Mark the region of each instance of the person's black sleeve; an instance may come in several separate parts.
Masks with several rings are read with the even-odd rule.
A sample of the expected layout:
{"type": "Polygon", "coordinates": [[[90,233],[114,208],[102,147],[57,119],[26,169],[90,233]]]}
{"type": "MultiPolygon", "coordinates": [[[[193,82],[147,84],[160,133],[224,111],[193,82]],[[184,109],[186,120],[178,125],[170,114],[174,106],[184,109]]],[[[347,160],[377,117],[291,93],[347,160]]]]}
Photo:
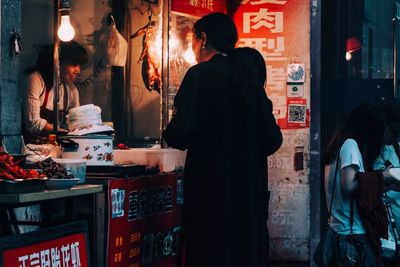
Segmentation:
{"type": "Polygon", "coordinates": [[[162,134],[168,146],[182,150],[187,149],[197,132],[196,118],[197,102],[197,95],[199,83],[198,82],[196,69],[191,68],[186,74],[176,95],[174,101],[174,109],[172,118],[168,125],[162,134]]]}
{"type": "Polygon", "coordinates": [[[266,95],[264,89],[260,94],[260,99],[262,116],[263,134],[265,139],[263,140],[264,146],[264,152],[267,156],[271,155],[277,151],[280,147],[282,143],[282,134],[280,128],[277,124],[275,119],[272,113],[272,103],[270,99],[266,95]]]}

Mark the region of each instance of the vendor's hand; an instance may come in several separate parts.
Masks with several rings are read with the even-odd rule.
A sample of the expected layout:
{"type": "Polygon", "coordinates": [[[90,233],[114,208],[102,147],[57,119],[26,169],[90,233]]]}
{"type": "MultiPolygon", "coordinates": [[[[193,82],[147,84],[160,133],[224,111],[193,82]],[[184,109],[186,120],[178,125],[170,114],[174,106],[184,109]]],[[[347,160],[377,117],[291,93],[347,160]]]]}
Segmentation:
{"type": "Polygon", "coordinates": [[[385,191],[395,191],[400,192],[400,185],[396,185],[392,184],[394,185],[385,186],[385,191]]]}
{"type": "Polygon", "coordinates": [[[389,171],[392,167],[393,166],[388,166],[382,173],[385,185],[387,186],[385,187],[400,186],[400,181],[391,175],[389,171]]]}

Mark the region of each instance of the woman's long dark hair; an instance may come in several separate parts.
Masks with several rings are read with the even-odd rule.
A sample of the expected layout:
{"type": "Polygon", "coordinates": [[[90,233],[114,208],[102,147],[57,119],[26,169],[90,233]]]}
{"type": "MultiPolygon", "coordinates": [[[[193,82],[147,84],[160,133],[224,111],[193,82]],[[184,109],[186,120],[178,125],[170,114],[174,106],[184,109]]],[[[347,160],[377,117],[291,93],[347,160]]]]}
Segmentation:
{"type": "MultiPolygon", "coordinates": [[[[50,90],[53,86],[54,54],[54,45],[46,45],[41,47],[36,64],[30,67],[25,70],[25,74],[30,74],[34,72],[39,72],[43,79],[45,84],[46,90],[50,90]]],[[[74,41],[68,42],[60,42],[60,64],[81,65],[88,63],[88,55],[86,49],[78,43],[74,41]]]]}
{"type": "Polygon", "coordinates": [[[25,70],[25,74],[30,74],[34,72],[39,72],[43,79],[45,84],[46,90],[50,90],[53,86],[53,72],[54,68],[53,51],[53,46],[47,45],[41,47],[36,64],[26,69],[25,70]]]}
{"type": "Polygon", "coordinates": [[[379,156],[383,142],[383,137],[385,129],[385,119],[383,115],[376,106],[368,103],[363,103],[352,110],[339,130],[338,129],[325,150],[325,164],[328,164],[335,160],[340,149],[345,140],[350,138],[356,141],[364,162],[365,169],[369,171],[373,169],[373,164],[377,157],[379,156]]]}
{"type": "Polygon", "coordinates": [[[264,58],[257,49],[246,47],[237,48],[231,53],[230,58],[232,69],[232,92],[234,93],[236,101],[243,107],[248,107],[253,106],[258,95],[264,90],[264,86],[266,79],[266,67],[264,58]]]}

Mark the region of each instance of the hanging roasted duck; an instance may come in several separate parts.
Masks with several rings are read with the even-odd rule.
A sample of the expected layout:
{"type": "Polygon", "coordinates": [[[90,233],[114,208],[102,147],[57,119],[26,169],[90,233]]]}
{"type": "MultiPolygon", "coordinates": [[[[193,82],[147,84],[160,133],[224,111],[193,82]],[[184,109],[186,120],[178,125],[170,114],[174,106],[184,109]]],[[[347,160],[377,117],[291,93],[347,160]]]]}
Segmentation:
{"type": "Polygon", "coordinates": [[[161,72],[157,57],[151,48],[153,47],[154,43],[154,26],[156,25],[155,21],[152,21],[152,14],[150,14],[149,21],[145,26],[141,28],[135,33],[130,36],[131,39],[135,38],[143,34],[142,45],[142,51],[139,58],[138,63],[142,63],[142,76],[145,86],[150,92],[154,90],[160,93],[161,85],[161,72]]]}

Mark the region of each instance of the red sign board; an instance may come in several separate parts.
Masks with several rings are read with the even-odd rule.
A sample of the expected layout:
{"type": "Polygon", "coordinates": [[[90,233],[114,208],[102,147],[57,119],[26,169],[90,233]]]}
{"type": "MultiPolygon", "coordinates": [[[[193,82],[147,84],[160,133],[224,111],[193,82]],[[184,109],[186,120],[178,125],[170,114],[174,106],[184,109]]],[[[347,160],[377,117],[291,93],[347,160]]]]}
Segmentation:
{"type": "Polygon", "coordinates": [[[201,17],[214,12],[219,12],[226,13],[226,4],[225,0],[171,0],[171,11],[185,15],[197,17],[201,17]]]}
{"type": "Polygon", "coordinates": [[[72,233],[68,232],[63,235],[64,228],[58,227],[53,229],[51,233],[47,231],[41,231],[29,233],[14,237],[14,240],[9,242],[5,239],[1,241],[4,242],[1,249],[2,259],[1,266],[14,267],[25,267],[58,266],[73,266],[88,267],[88,256],[86,235],[86,231],[72,233]],[[16,239],[18,242],[13,243],[16,239]],[[53,235],[59,236],[57,237],[51,235],[53,235]]]}
{"type": "Polygon", "coordinates": [[[263,56],[267,64],[267,85],[266,91],[273,104],[274,110],[274,115],[280,127],[284,129],[309,128],[309,90],[308,81],[304,78],[308,76],[306,67],[309,66],[309,7],[302,1],[276,0],[242,0],[234,15],[234,20],[238,30],[238,46],[243,47],[252,47],[258,50],[263,56]],[[301,73],[297,72],[293,73],[287,70],[294,66],[301,66],[301,73]],[[296,74],[295,78],[302,78],[298,80],[293,80],[290,74],[296,74]],[[293,92],[292,88],[301,90],[293,92]]]}
{"type": "Polygon", "coordinates": [[[109,181],[108,187],[109,201],[108,218],[109,222],[108,231],[108,255],[107,266],[112,267],[125,266],[136,267],[147,266],[158,267],[175,266],[179,259],[181,212],[183,201],[182,189],[183,185],[182,173],[170,173],[145,177],[114,179],[109,181]]]}

